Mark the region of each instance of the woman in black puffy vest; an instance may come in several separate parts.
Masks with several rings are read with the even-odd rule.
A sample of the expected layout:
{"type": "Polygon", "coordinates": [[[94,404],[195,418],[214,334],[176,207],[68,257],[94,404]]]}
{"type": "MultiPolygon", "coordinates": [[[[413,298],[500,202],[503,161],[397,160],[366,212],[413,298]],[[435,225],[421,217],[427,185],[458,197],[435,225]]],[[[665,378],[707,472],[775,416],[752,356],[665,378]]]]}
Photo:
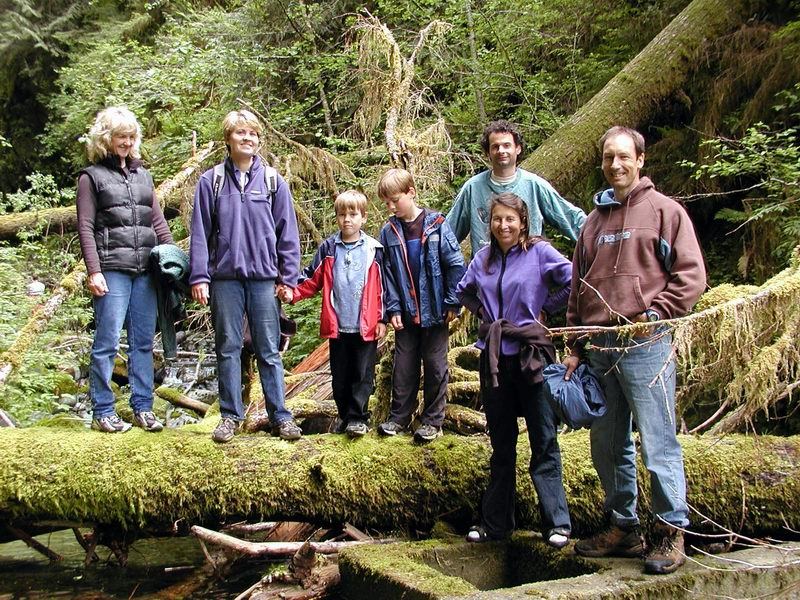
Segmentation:
{"type": "Polygon", "coordinates": [[[88,134],[87,153],[91,165],[79,172],[76,202],[80,243],[88,274],[88,287],[93,296],[96,330],[91,354],[90,391],[93,408],[92,428],[108,433],[127,432],[132,426],[116,414],[111,379],[122,327],[126,326],[128,346],[128,368],[134,424],[148,431],[159,431],[164,427],[153,413],[153,344],[157,315],[156,292],[153,279],[146,269],[151,248],[159,244],[174,243],[156,196],[152,178],[140,160],[141,127],[132,112],[123,107],[109,107],[99,112],[88,134]]]}

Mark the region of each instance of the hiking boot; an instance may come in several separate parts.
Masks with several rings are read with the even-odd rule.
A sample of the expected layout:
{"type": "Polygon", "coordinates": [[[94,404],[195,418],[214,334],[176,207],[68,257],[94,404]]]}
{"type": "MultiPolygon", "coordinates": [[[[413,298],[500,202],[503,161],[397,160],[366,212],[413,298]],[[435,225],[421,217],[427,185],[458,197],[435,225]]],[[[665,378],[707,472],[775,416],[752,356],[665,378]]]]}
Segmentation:
{"type": "Polygon", "coordinates": [[[346,425],[345,431],[349,437],[354,438],[363,437],[367,433],[369,429],[366,423],[361,421],[351,421],[346,425]]]}
{"type": "Polygon", "coordinates": [[[686,559],[684,549],[684,536],[683,532],[667,524],[660,523],[655,526],[653,534],[653,543],[651,549],[645,557],[645,573],[652,574],[666,574],[674,572],[685,563],[686,559]]]}
{"type": "Polygon", "coordinates": [[[93,419],[91,427],[96,430],[108,433],[123,433],[129,431],[133,425],[123,420],[115,413],[111,413],[111,414],[101,417],[93,419]]]}
{"type": "Polygon", "coordinates": [[[418,443],[427,443],[432,441],[437,438],[442,436],[443,434],[441,427],[437,427],[427,424],[423,424],[414,432],[414,440],[418,443]]]}
{"type": "Polygon", "coordinates": [[[638,526],[628,529],[624,529],[618,526],[611,524],[592,537],[578,541],[575,545],[575,552],[581,556],[598,558],[608,556],[629,557],[641,557],[644,552],[644,542],[638,526]]]}
{"type": "Polygon", "coordinates": [[[303,436],[301,428],[297,425],[293,419],[288,419],[274,426],[272,431],[272,435],[288,441],[296,440],[303,436]]]}
{"type": "Polygon", "coordinates": [[[133,424],[149,432],[159,432],[163,430],[163,423],[160,422],[152,411],[144,411],[142,412],[134,413],[133,424]]]}
{"type": "Polygon", "coordinates": [[[239,423],[235,420],[224,416],[212,433],[212,441],[219,443],[227,443],[233,438],[236,432],[239,427],[239,423]]]}
{"type": "Polygon", "coordinates": [[[334,422],[332,426],[332,433],[338,434],[342,434],[346,432],[347,422],[337,417],[334,422]]]}
{"type": "Polygon", "coordinates": [[[391,420],[378,425],[378,431],[381,435],[390,436],[394,436],[402,432],[405,428],[401,425],[391,420]]]}

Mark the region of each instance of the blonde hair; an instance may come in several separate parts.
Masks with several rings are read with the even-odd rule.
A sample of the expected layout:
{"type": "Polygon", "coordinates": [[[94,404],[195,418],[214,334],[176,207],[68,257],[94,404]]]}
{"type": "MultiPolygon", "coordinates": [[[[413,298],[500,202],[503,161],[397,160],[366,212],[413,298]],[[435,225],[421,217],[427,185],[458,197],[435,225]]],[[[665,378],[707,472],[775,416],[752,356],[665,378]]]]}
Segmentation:
{"type": "Polygon", "coordinates": [[[386,171],[381,177],[378,183],[377,190],[379,196],[383,201],[394,195],[407,193],[413,187],[415,187],[412,174],[408,170],[397,168],[393,168],[386,171]]]}
{"type": "Polygon", "coordinates": [[[334,211],[336,215],[346,211],[356,210],[360,212],[362,216],[366,216],[367,198],[363,193],[357,190],[350,189],[338,194],[334,201],[334,211]]]}
{"type": "Polygon", "coordinates": [[[93,124],[89,130],[87,144],[87,154],[91,163],[99,162],[108,156],[112,149],[112,139],[114,135],[135,134],[135,141],[129,153],[130,158],[140,159],[141,127],[134,114],[127,108],[123,106],[106,107],[98,113],[93,124]]]}
{"type": "Polygon", "coordinates": [[[260,143],[262,128],[260,121],[251,111],[246,110],[230,111],[223,120],[223,132],[224,140],[227,144],[233,132],[238,128],[242,126],[246,126],[252,128],[258,135],[260,143]]]}

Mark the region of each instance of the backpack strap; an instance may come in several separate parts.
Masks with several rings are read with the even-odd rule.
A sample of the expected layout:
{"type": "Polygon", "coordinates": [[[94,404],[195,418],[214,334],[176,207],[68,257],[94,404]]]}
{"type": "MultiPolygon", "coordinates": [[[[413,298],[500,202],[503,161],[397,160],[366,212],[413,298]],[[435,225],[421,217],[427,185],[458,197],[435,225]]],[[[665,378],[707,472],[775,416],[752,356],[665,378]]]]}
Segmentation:
{"type": "Polygon", "coordinates": [[[274,202],[276,194],[277,188],[277,183],[278,175],[277,170],[273,167],[264,163],[264,171],[265,185],[269,194],[270,194],[272,201],[274,202]]]}

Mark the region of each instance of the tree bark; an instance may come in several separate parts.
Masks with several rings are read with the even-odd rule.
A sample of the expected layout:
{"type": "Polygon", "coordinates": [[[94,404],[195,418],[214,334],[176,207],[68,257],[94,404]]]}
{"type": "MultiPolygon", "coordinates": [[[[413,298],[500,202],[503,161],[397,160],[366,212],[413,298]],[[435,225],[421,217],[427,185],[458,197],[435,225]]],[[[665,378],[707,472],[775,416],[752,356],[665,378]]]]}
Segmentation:
{"type": "MultiPolygon", "coordinates": [[[[223,521],[234,522],[242,519],[353,523],[360,528],[425,530],[442,516],[463,526],[476,521],[480,498],[488,480],[489,443],[485,435],[467,437],[447,435],[426,446],[416,446],[407,435],[385,440],[373,433],[355,441],[340,435],[310,435],[292,444],[263,434],[238,435],[227,445],[215,445],[209,435],[217,419],[211,417],[200,424],[153,434],[136,429],[123,435],[40,427],[0,430],[0,454],[5,458],[0,473],[0,523],[23,527],[47,520],[101,524],[130,529],[170,530],[175,523],[216,526],[223,521]]],[[[800,438],[730,436],[721,439],[681,437],[685,454],[690,504],[710,520],[746,533],[780,533],[785,527],[800,530],[800,438]]],[[[575,535],[594,529],[603,521],[601,489],[592,464],[586,431],[560,435],[566,487],[575,535]]],[[[521,436],[518,451],[517,523],[520,528],[538,528],[538,511],[527,468],[530,453],[525,436],[521,436]]],[[[649,504],[648,477],[640,470],[641,512],[646,515],[649,504]]],[[[709,528],[701,517],[692,517],[698,529],[709,528]]]]}
{"type": "Polygon", "coordinates": [[[705,48],[716,39],[737,29],[760,8],[765,6],[764,0],[694,0],[599,92],[575,113],[520,165],[543,177],[564,193],[578,193],[580,185],[600,163],[600,154],[596,143],[604,132],[613,125],[625,125],[635,128],[644,126],[660,109],[664,101],[681,88],[692,71],[702,64],[701,55],[705,48]]]}
{"type": "MultiPolygon", "coordinates": [[[[60,233],[77,230],[77,216],[75,205],[36,211],[0,215],[0,240],[14,239],[20,231],[44,223],[47,231],[58,230],[60,233]]],[[[219,149],[215,144],[209,143],[206,147],[184,164],[180,171],[173,177],[161,183],[156,190],[156,196],[163,208],[179,209],[181,198],[180,192],[182,187],[198,168],[202,167],[210,156],[219,149]]]]}

